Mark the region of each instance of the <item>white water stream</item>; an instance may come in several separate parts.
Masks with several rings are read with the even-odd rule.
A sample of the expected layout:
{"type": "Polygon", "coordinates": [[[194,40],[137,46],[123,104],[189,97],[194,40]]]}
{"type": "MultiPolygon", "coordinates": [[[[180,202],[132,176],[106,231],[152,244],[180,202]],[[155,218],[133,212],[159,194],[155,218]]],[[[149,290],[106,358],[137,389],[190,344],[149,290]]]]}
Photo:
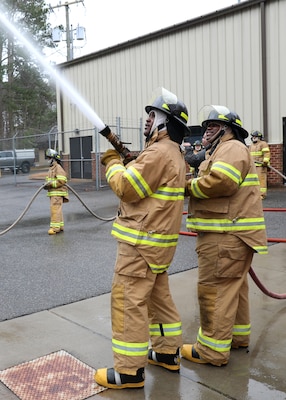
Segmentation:
{"type": "Polygon", "coordinates": [[[16,28],[5,16],[4,12],[0,9],[0,20],[3,26],[5,26],[24,46],[35,58],[43,68],[53,79],[58,85],[65,94],[76,104],[79,109],[94,126],[100,131],[105,128],[105,124],[103,122],[96,113],[90,106],[81,96],[72,85],[72,84],[63,78],[55,68],[50,65],[42,54],[38,52],[34,44],[25,38],[16,28]]]}

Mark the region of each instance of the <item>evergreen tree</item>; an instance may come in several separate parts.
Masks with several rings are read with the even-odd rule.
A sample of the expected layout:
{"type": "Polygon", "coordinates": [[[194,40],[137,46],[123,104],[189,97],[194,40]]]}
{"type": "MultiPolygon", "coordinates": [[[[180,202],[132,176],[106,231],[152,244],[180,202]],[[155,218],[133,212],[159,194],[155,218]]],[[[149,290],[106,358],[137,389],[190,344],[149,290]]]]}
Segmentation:
{"type": "MultiPolygon", "coordinates": [[[[49,131],[51,127],[56,124],[56,94],[55,85],[49,79],[40,69],[36,62],[18,40],[13,37],[12,33],[0,26],[0,138],[6,138],[13,137],[16,132],[22,136],[45,132],[49,131]]],[[[1,11],[10,22],[31,42],[37,47],[39,52],[46,47],[52,46],[50,27],[47,21],[49,10],[44,0],[1,0],[1,11]]]]}

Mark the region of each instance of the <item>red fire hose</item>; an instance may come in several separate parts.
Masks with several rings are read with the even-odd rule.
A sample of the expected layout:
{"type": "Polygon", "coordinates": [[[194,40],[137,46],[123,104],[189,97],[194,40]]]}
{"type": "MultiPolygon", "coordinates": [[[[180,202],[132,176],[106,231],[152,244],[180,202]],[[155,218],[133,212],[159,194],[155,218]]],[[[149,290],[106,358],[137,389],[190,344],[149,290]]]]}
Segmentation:
{"type": "Polygon", "coordinates": [[[261,291],[268,296],[277,299],[286,299],[286,294],[278,294],[268,290],[261,282],[258,278],[254,271],[252,267],[250,267],[249,273],[253,280],[261,291]]]}

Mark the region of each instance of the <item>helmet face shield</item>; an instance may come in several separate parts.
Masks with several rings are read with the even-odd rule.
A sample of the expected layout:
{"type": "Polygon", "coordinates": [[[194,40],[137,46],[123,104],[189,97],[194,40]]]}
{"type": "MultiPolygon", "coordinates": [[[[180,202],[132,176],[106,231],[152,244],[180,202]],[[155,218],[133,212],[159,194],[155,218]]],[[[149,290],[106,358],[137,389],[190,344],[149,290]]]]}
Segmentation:
{"type": "Polygon", "coordinates": [[[57,151],[53,149],[50,148],[46,150],[46,157],[49,158],[53,158],[57,160],[60,160],[60,157],[57,151]]]}
{"type": "Polygon", "coordinates": [[[248,132],[242,127],[242,123],[239,116],[234,112],[224,106],[216,105],[207,105],[202,108],[199,112],[198,116],[198,120],[201,125],[206,128],[209,122],[215,122],[225,124],[236,130],[243,139],[248,138],[248,132]]]}
{"type": "Polygon", "coordinates": [[[208,122],[215,121],[219,122],[224,123],[230,122],[228,117],[226,116],[232,112],[226,107],[217,105],[207,105],[202,108],[199,112],[198,117],[198,121],[203,127],[207,127],[208,122]]]}
{"type": "Polygon", "coordinates": [[[176,95],[166,89],[161,87],[157,89],[153,92],[152,98],[149,104],[145,107],[145,111],[149,114],[150,110],[158,110],[164,112],[168,116],[170,121],[173,119],[177,121],[183,128],[186,135],[189,134],[189,129],[187,125],[188,119],[188,111],[184,103],[179,100],[176,95]]]}
{"type": "Polygon", "coordinates": [[[162,87],[158,88],[153,91],[151,99],[149,103],[150,105],[146,106],[145,109],[148,115],[152,108],[157,109],[167,113],[168,114],[170,113],[169,106],[169,105],[174,104],[176,104],[178,100],[176,95],[166,89],[162,87]]]}

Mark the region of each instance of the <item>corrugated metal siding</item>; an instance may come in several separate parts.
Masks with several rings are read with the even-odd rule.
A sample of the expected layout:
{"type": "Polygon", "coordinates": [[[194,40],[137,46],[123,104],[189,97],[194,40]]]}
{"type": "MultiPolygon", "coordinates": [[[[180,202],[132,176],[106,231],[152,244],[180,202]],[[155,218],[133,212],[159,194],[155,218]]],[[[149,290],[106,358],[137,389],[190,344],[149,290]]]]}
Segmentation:
{"type": "MultiPolygon", "coordinates": [[[[115,125],[116,117],[120,117],[124,124],[133,127],[138,126],[140,118],[146,119],[144,107],[148,103],[153,90],[158,86],[162,86],[172,91],[185,102],[189,110],[189,125],[197,125],[197,112],[204,104],[223,104],[235,110],[240,116],[246,129],[250,131],[254,129],[262,130],[263,126],[261,32],[260,2],[250,0],[250,7],[233,7],[233,12],[211,17],[176,31],[152,37],[131,46],[119,47],[107,54],[99,55],[95,54],[93,59],[66,64],[62,68],[62,73],[73,84],[106,124],[115,125]]],[[[266,10],[267,61],[269,142],[274,143],[282,143],[282,117],[286,110],[285,88],[286,54],[285,48],[286,26],[284,21],[286,13],[286,0],[268,0],[266,10]]],[[[63,97],[63,130],[72,132],[75,128],[84,129],[93,126],[77,109],[70,100],[63,97]]],[[[140,148],[137,134],[131,138],[133,151],[140,148]]],[[[102,150],[107,145],[103,142],[102,150]]]]}
{"type": "Polygon", "coordinates": [[[286,25],[285,21],[286,15],[286,1],[280,0],[267,5],[266,9],[267,45],[267,75],[268,107],[269,141],[271,143],[282,143],[282,117],[286,117],[286,33],[286,25]]]}

